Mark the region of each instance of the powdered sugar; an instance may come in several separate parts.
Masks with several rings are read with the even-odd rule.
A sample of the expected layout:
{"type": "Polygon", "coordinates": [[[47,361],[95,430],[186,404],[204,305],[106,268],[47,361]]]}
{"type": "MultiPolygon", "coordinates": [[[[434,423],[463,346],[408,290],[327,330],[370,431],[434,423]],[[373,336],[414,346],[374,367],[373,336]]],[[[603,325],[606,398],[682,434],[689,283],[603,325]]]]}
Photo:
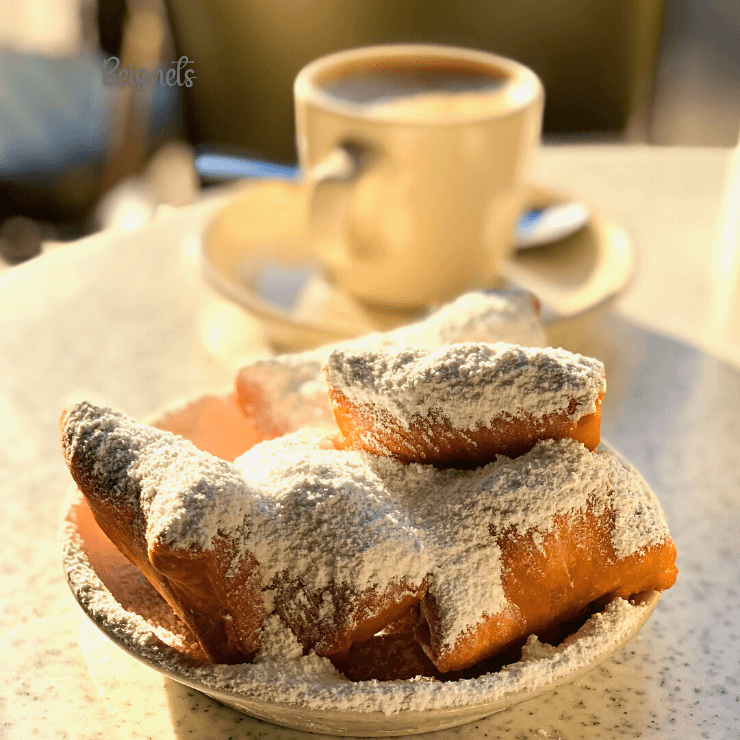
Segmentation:
{"type": "Polygon", "coordinates": [[[464,294],[453,302],[442,307],[423,321],[394,331],[390,333],[394,344],[399,347],[410,346],[431,348],[441,344],[452,344],[462,342],[506,342],[531,347],[547,347],[547,340],[537,313],[535,299],[531,293],[519,290],[494,292],[475,291],[464,294]]]}
{"type": "Polygon", "coordinates": [[[607,471],[608,487],[615,493],[612,497],[612,507],[614,519],[612,542],[617,557],[623,558],[647,546],[658,543],[668,535],[668,531],[660,504],[655,494],[646,484],[637,470],[619,455],[613,454],[608,462],[607,471]]]}
{"type": "Polygon", "coordinates": [[[669,534],[648,487],[635,471],[624,466],[616,455],[602,446],[595,455],[572,439],[540,441],[529,453],[513,460],[503,457],[474,471],[436,470],[430,466],[400,463],[390,458],[377,458],[366,454],[367,463],[383,477],[386,486],[393,489],[403,513],[412,521],[431,562],[429,591],[437,600],[441,612],[440,635],[443,642],[453,645],[461,634],[481,620],[483,614],[494,615],[508,609],[502,586],[502,566],[497,536],[512,530],[521,535],[533,532],[542,534],[552,531],[555,515],[576,515],[590,507],[595,511],[611,508],[619,520],[640,519],[640,525],[629,532],[615,534],[613,542],[622,557],[664,541],[669,534]]]}
{"type": "Polygon", "coordinates": [[[258,445],[235,462],[261,502],[252,530],[249,546],[260,562],[264,585],[285,569],[317,592],[333,582],[348,584],[355,591],[404,579],[418,584],[429,575],[429,592],[435,596],[443,616],[440,627],[444,642],[453,645],[461,634],[479,622],[484,614],[491,616],[508,609],[502,585],[502,566],[497,536],[512,530],[518,534],[551,532],[556,515],[576,515],[590,507],[596,514],[608,507],[619,521],[629,524],[627,532],[615,531],[613,543],[621,558],[665,540],[669,533],[646,485],[634,470],[624,466],[614,454],[603,448],[594,454],[572,439],[540,441],[529,453],[513,460],[503,457],[474,471],[438,470],[429,465],[407,464],[361,452],[320,448],[321,431],[312,440],[307,430],[258,445]]]}
{"type": "MultiPolygon", "coordinates": [[[[605,449],[594,454],[572,439],[539,441],[531,451],[513,460],[503,457],[474,471],[440,470],[426,465],[402,463],[362,452],[333,450],[325,431],[308,429],[254,446],[232,465],[204,453],[168,433],[138,425],[109,410],[82,405],[71,413],[67,428],[73,428],[69,447],[94,459],[101,483],[113,495],[131,496],[131,480],[141,487],[141,510],[147,518],[147,539],[164,539],[172,548],[208,547],[217,533],[238,537],[237,557],[249,550],[259,562],[263,588],[271,588],[276,577],[286,572],[317,593],[332,583],[347,585],[354,593],[403,581],[419,585],[429,575],[429,591],[437,600],[442,616],[438,630],[441,642],[450,646],[485,615],[494,616],[509,607],[503,593],[501,557],[496,538],[507,531],[544,533],[552,531],[554,516],[610,507],[623,527],[616,530],[614,546],[621,558],[664,540],[669,535],[648,489],[637,473],[605,449]]],[[[321,613],[330,629],[335,616],[329,605],[321,613]]]]}
{"type": "Polygon", "coordinates": [[[472,431],[487,424],[496,416],[521,417],[524,412],[539,417],[556,412],[566,413],[572,400],[578,404],[570,416],[577,418],[596,411],[598,397],[605,392],[604,366],[601,362],[559,349],[532,349],[509,344],[462,343],[429,350],[421,349],[364,351],[336,350],[329,356],[327,374],[330,386],[339,389],[353,404],[362,404],[388,412],[407,429],[413,421],[430,416],[437,421],[448,420],[454,428],[472,431]]]}
{"type": "Polygon", "coordinates": [[[320,590],[334,583],[346,584],[359,591],[406,576],[413,582],[420,583],[428,572],[429,564],[413,524],[397,503],[396,494],[372,468],[363,453],[320,448],[321,437],[311,440],[305,431],[254,446],[234,463],[256,493],[257,505],[251,521],[252,534],[248,546],[259,562],[264,585],[270,584],[274,577],[287,570],[311,589],[320,590]]]}
{"type": "Polygon", "coordinates": [[[303,657],[303,648],[291,631],[276,614],[272,614],[265,618],[262,628],[260,650],[254,661],[256,663],[268,661],[278,662],[293,661],[298,660],[303,657]]]}
{"type": "MultiPolygon", "coordinates": [[[[148,623],[138,615],[135,606],[125,609],[110,594],[91,565],[75,521],[71,517],[63,531],[64,563],[71,589],[84,610],[108,636],[145,663],[238,708],[265,717],[265,702],[275,707],[275,720],[280,721],[279,706],[295,707],[307,713],[337,712],[357,714],[358,718],[371,717],[373,713],[388,716],[409,712],[433,712],[462,706],[495,705],[523,691],[529,697],[553,687],[563,680],[571,680],[609,655],[639,629],[654,607],[655,599],[643,605],[634,605],[616,598],[602,614],[595,615],[573,636],[557,647],[545,646],[532,636],[522,652],[522,660],[479,678],[442,683],[429,679],[383,682],[376,681],[353,683],[342,677],[327,659],[312,655],[298,657],[294,646],[283,632],[279,622],[267,620],[263,634],[265,647],[259,662],[232,666],[203,663],[190,659],[177,649],[182,639],[148,623]]],[[[162,601],[163,611],[170,608],[162,601]]]]}
{"type": "Polygon", "coordinates": [[[196,448],[193,444],[171,434],[137,423],[112,410],[81,403],[71,409],[68,414],[63,443],[68,460],[82,459],[87,461],[86,467],[92,470],[99,490],[112,498],[140,509],[147,522],[146,538],[149,546],[159,542],[175,549],[212,549],[214,536],[220,531],[225,534],[236,532],[248,518],[254,505],[254,495],[231,464],[196,448]]]}
{"type": "Polygon", "coordinates": [[[358,352],[410,347],[432,349],[439,346],[463,342],[510,342],[529,347],[545,347],[547,341],[536,312],[533,296],[523,291],[470,292],[433,313],[422,321],[386,333],[374,333],[335,345],[327,345],[303,353],[282,355],[253,363],[241,370],[237,383],[251,415],[259,427],[285,433],[307,426],[334,426],[334,418],[329,405],[323,369],[332,351],[340,348],[358,352]]]}
{"type": "Polygon", "coordinates": [[[265,701],[278,701],[310,707],[315,710],[333,710],[363,712],[380,712],[389,715],[410,711],[426,711],[499,701],[508,695],[521,691],[535,692],[553,684],[566,677],[573,678],[596,660],[607,656],[644,622],[650,611],[649,606],[634,606],[621,599],[615,599],[602,614],[595,615],[573,636],[557,647],[544,646],[533,637],[524,649],[521,661],[506,666],[499,671],[475,679],[441,682],[428,679],[401,681],[351,683],[344,680],[313,655],[281,666],[266,664],[255,666],[243,665],[214,670],[205,668],[197,674],[208,688],[225,689],[265,701]]]}

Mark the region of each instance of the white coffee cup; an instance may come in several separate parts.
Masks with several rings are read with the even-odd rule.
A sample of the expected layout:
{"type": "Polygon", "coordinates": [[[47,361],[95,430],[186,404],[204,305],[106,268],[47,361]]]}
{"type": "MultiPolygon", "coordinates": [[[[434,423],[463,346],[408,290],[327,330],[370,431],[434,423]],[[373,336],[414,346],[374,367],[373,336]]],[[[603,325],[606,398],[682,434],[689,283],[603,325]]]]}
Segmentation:
{"type": "Polygon", "coordinates": [[[524,204],[530,160],[540,135],[545,92],[534,72],[512,60],[484,52],[453,47],[422,45],[389,45],[348,50],[310,62],[297,76],[294,87],[299,160],[310,190],[309,219],[318,252],[332,281],[366,303],[409,308],[447,300],[469,289],[495,286],[500,265],[511,252],[513,231],[524,204]]]}

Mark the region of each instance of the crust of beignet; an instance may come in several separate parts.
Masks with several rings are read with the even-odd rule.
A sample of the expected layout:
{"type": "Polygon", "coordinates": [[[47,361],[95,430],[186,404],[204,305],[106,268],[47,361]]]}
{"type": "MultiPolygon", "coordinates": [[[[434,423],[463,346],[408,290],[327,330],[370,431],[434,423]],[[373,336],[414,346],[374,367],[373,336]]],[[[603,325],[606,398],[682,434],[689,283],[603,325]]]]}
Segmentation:
{"type": "Polygon", "coordinates": [[[456,679],[459,674],[455,673],[443,674],[437,670],[424,652],[421,646],[414,638],[413,633],[401,632],[387,635],[376,635],[362,642],[354,643],[347,652],[331,657],[332,664],[348,678],[353,681],[377,680],[381,681],[396,680],[408,680],[421,676],[443,680],[456,679]]]}
{"type": "Polygon", "coordinates": [[[384,627],[379,632],[380,635],[389,635],[407,633],[413,633],[414,629],[421,623],[420,602],[411,605],[405,612],[384,627]]]}
{"type": "Polygon", "coordinates": [[[608,510],[597,515],[590,508],[579,515],[557,516],[549,533],[528,533],[524,536],[506,534],[499,538],[503,568],[503,586],[509,607],[499,614],[488,616],[459,638],[454,645],[442,644],[437,627],[440,616],[434,596],[429,592],[421,602],[421,612],[424,623],[414,631],[426,653],[439,671],[461,670],[500,652],[530,634],[542,634],[554,625],[576,619],[591,602],[607,603],[617,597],[626,598],[647,590],[663,591],[673,585],[677,575],[675,546],[669,536],[661,543],[620,559],[616,555],[612,544],[613,514],[608,510]]]}
{"type": "Polygon", "coordinates": [[[235,546],[222,536],[215,537],[213,549],[199,552],[171,549],[159,542],[147,547],[145,518],[138,507],[112,495],[99,481],[95,471],[96,462],[94,457],[79,453],[79,447],[70,446],[65,413],[61,421],[63,450],[71,475],[84,496],[100,528],[116,546],[145,576],[192,632],[210,660],[220,663],[237,663],[253,659],[259,649],[260,631],[265,616],[258,562],[248,552],[242,556],[237,567],[231,569],[235,546]]]}
{"type": "Polygon", "coordinates": [[[603,393],[598,396],[595,412],[573,419],[579,403],[573,398],[567,409],[537,418],[525,412],[516,418],[505,414],[493,417],[487,426],[481,426],[473,431],[454,428],[448,421],[427,417],[410,423],[407,428],[385,410],[366,405],[353,404],[341,390],[330,386],[329,393],[336,421],[343,436],[342,449],[363,450],[375,455],[390,456],[407,463],[415,462],[432,464],[438,467],[474,467],[489,463],[498,455],[516,457],[530,451],[538,440],[571,438],[582,443],[593,452],[600,442],[600,413],[603,393]]]}
{"type": "Polygon", "coordinates": [[[427,589],[426,581],[419,585],[402,580],[398,583],[390,583],[381,591],[376,587],[366,589],[359,593],[346,586],[334,583],[320,591],[312,591],[305,588],[299,579],[291,579],[286,575],[277,579],[274,589],[274,610],[291,629],[305,649],[313,649],[318,655],[326,657],[346,653],[352,644],[365,641],[418,606],[427,589]],[[331,615],[331,619],[321,618],[328,611],[331,615]]]}
{"type": "Polygon", "coordinates": [[[225,538],[218,538],[214,545],[214,550],[197,555],[187,552],[147,551],[142,528],[133,522],[137,519],[136,512],[130,508],[105,506],[89,490],[83,492],[98,525],[113,543],[145,576],[193,633],[209,659],[219,663],[237,663],[253,658],[259,647],[259,635],[263,617],[258,616],[263,609],[260,593],[260,581],[256,561],[246,561],[233,578],[226,579],[226,571],[231,559],[228,555],[229,545],[225,538]],[[247,606],[232,616],[236,604],[248,601],[247,606]],[[229,581],[229,609],[225,608],[227,580],[229,581]]]}

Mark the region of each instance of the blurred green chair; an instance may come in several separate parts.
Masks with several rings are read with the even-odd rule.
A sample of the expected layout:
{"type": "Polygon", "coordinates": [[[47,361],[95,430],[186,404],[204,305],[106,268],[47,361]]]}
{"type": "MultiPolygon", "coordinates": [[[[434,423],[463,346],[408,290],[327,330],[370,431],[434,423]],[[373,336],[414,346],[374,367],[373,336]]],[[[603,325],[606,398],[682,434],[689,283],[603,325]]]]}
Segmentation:
{"type": "Polygon", "coordinates": [[[292,82],[299,69],[313,58],[344,48],[380,43],[403,42],[441,43],[480,48],[516,58],[534,69],[544,81],[547,94],[544,128],[546,135],[625,135],[640,138],[641,120],[649,106],[663,10],[663,0],[617,0],[607,3],[588,0],[516,0],[464,0],[441,2],[430,0],[313,0],[221,0],[205,3],[200,0],[167,0],[177,51],[192,58],[197,79],[186,92],[189,134],[194,143],[238,148],[257,156],[288,162],[295,159],[292,82]]]}

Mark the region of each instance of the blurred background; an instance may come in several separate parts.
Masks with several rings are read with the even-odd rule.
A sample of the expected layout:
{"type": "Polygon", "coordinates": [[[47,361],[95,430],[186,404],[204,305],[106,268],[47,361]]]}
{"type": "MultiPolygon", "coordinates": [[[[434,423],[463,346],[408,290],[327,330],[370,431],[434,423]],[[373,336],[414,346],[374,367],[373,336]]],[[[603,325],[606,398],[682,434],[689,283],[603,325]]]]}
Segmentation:
{"type": "Polygon", "coordinates": [[[0,257],[12,264],[39,253],[42,239],[72,239],[100,228],[138,224],[160,204],[186,205],[199,197],[204,181],[192,167],[195,152],[229,152],[289,164],[296,162],[291,81],[302,66],[318,56],[347,47],[388,42],[430,42],[460,45],[493,51],[522,61],[540,74],[547,92],[544,131],[546,142],[601,141],[679,146],[735,146],[740,118],[740,3],[715,0],[613,0],[597,3],[586,0],[451,1],[339,0],[217,0],[0,0],[0,257]],[[119,59],[119,69],[166,71],[182,63],[178,85],[149,79],[143,84],[104,84],[103,64],[112,57],[119,59]],[[128,205],[124,214],[116,206],[124,196],[128,205]],[[185,84],[184,70],[191,70],[191,85],[185,84]]]}

